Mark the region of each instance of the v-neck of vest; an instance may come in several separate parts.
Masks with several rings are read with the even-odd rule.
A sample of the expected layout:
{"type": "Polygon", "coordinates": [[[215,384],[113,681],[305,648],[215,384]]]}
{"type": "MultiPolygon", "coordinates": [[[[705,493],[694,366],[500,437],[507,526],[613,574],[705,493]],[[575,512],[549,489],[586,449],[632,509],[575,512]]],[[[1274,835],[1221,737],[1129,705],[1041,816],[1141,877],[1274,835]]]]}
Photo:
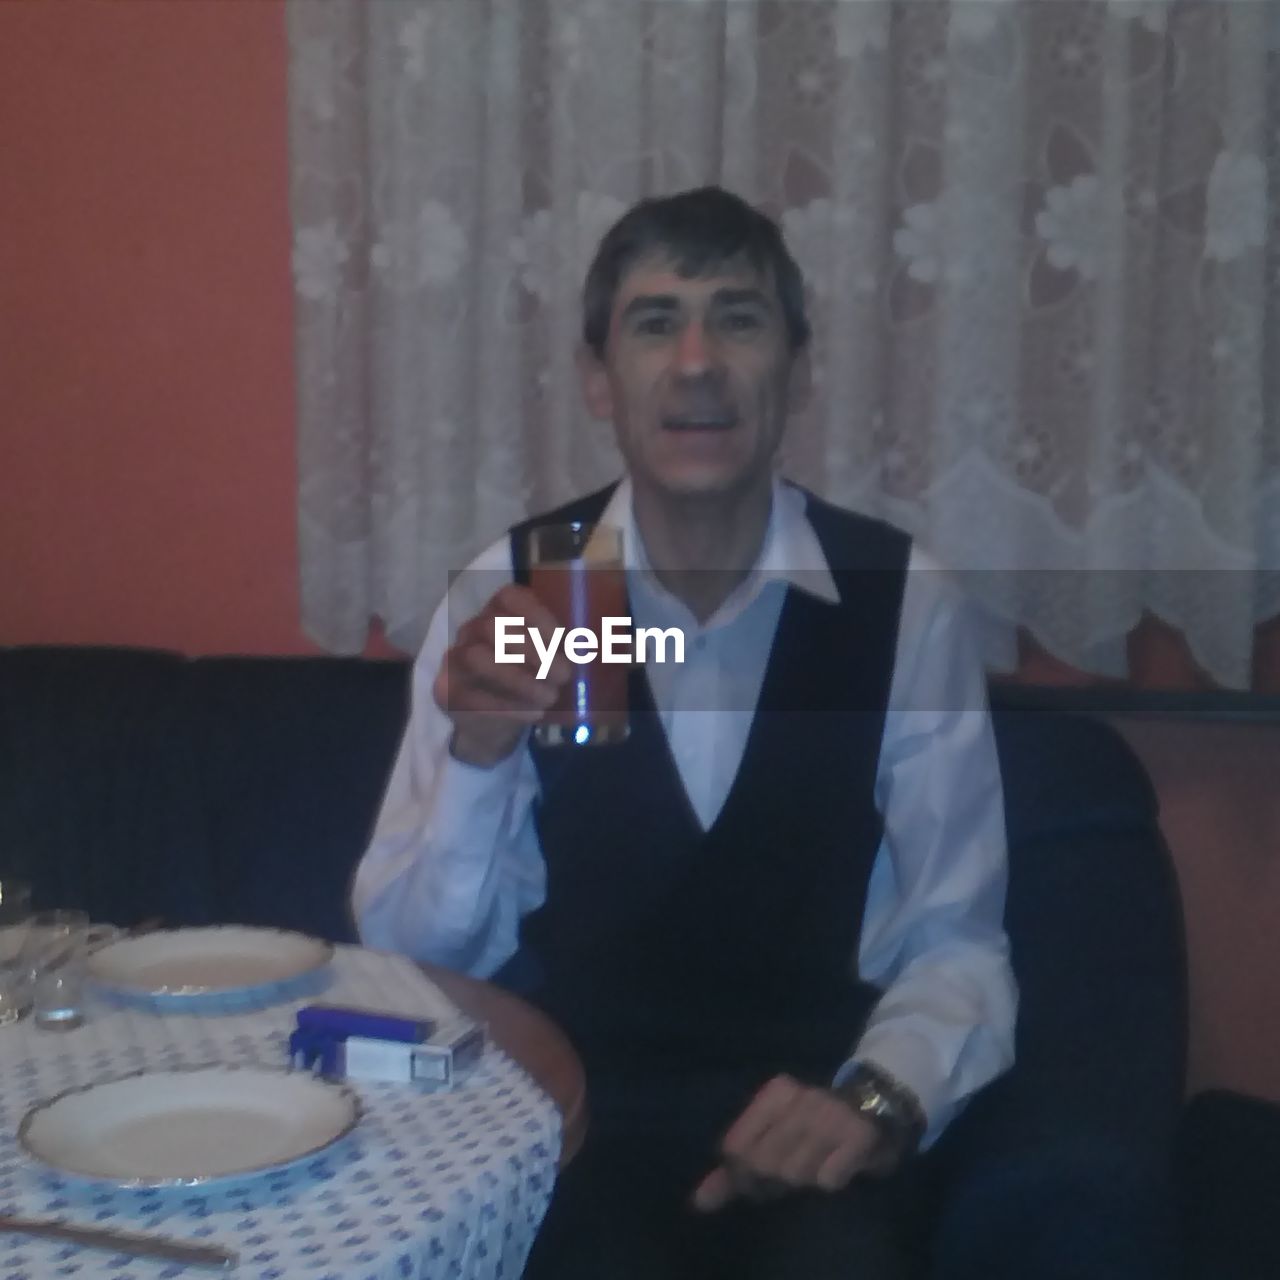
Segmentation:
{"type": "MultiPolygon", "coordinates": [[[[785,671],[786,664],[775,661],[775,655],[790,647],[793,632],[802,621],[800,617],[808,600],[792,584],[788,584],[763,674],[746,740],[735,772],[722,804],[709,825],[703,827],[672,749],[670,738],[659,711],[644,666],[636,667],[636,683],[632,691],[634,697],[638,690],[644,704],[636,709],[652,716],[662,739],[664,760],[683,802],[686,818],[708,840],[724,822],[731,820],[733,811],[741,802],[743,779],[752,775],[755,757],[761,752],[762,723],[769,715],[781,709],[781,691],[784,681],[795,676],[785,671]]],[[[823,608],[837,608],[827,602],[815,599],[811,602],[823,608]]]]}

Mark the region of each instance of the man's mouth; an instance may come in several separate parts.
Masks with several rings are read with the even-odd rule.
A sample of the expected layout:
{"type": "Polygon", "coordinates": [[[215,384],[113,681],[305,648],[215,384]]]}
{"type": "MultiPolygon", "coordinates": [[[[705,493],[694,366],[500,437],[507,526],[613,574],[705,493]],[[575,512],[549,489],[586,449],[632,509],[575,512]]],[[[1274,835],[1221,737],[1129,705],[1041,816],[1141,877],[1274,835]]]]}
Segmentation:
{"type": "Polygon", "coordinates": [[[663,415],[662,423],[663,429],[678,432],[704,432],[727,431],[737,424],[737,415],[728,411],[710,413],[682,414],[663,415]]]}

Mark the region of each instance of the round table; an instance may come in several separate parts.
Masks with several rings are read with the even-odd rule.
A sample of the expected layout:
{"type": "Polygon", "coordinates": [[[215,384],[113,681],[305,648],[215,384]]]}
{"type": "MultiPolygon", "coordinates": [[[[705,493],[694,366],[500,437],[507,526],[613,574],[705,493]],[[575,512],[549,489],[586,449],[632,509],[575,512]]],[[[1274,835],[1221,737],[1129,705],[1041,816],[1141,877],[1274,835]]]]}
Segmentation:
{"type": "MultiPolygon", "coordinates": [[[[155,1011],[94,1000],[84,1025],[57,1036],[22,1022],[0,1029],[0,1212],[215,1243],[236,1253],[243,1280],[390,1280],[409,1274],[492,1280],[520,1273],[551,1195],[556,1168],[581,1142],[585,1119],[583,1070],[563,1034],[531,1006],[485,983],[434,970],[425,973],[404,956],[345,946],[336,948],[323,989],[324,1002],[444,1018],[457,1006],[486,1024],[493,1047],[456,1088],[426,1093],[375,1081],[350,1083],[360,1102],[360,1121],[352,1133],[284,1169],[220,1183],[151,1192],[44,1171],[18,1146],[18,1122],[41,1099],[140,1071],[169,1071],[201,1066],[287,1068],[286,1043],[298,1007],[315,1001],[316,991],[243,1011],[155,1011]]],[[[15,1280],[44,1280],[56,1274],[79,1280],[147,1280],[155,1264],[11,1233],[0,1233],[0,1275],[15,1280]]]]}
{"type": "Polygon", "coordinates": [[[566,1036],[552,1020],[527,1002],[487,982],[424,963],[421,970],[468,1016],[487,1025],[492,1041],[520,1065],[555,1103],[562,1117],[563,1130],[560,1167],[567,1165],[581,1146],[587,1128],[586,1082],[582,1063],[566,1036]]]}

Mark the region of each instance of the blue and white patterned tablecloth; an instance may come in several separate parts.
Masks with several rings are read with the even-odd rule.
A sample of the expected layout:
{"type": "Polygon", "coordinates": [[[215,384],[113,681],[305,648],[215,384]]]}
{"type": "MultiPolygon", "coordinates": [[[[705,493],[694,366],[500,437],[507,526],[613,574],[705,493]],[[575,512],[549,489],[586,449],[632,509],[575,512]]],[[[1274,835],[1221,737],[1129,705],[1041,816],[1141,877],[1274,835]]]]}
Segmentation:
{"type": "MultiPolygon", "coordinates": [[[[0,1211],[216,1242],[239,1252],[236,1280],[512,1280],[519,1275],[551,1194],[560,1147],[560,1117],[554,1105],[512,1061],[490,1045],[481,1064],[450,1093],[421,1093],[410,1086],[356,1083],[365,1114],[355,1132],[297,1170],[209,1192],[92,1191],[52,1177],[27,1160],[14,1135],[28,1107],[67,1088],[139,1071],[218,1062],[281,1066],[298,1001],[251,1013],[219,1016],[159,1015],[94,1005],[86,1025],[65,1034],[39,1031],[26,1021],[0,1029],[0,1211]]],[[[323,999],[433,1017],[453,1011],[448,999],[406,959],[353,948],[339,948],[323,999]]],[[[0,1234],[0,1280],[98,1280],[157,1280],[210,1274],[195,1268],[120,1256],[9,1234],[0,1234]]]]}

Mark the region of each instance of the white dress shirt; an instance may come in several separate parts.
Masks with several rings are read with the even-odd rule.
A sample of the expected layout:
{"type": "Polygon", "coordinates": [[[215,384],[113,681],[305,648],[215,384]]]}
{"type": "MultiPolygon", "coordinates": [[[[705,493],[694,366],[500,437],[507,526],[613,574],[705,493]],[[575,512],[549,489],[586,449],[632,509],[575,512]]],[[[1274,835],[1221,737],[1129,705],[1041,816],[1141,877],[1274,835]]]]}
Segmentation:
{"type": "MultiPolygon", "coordinates": [[[[837,1081],[856,1060],[874,1063],[914,1091],[928,1116],[927,1144],[936,1138],[966,1098],[1012,1063],[1016,994],[1003,924],[1007,864],[1001,786],[981,667],[963,599],[935,562],[912,546],[875,788],[885,830],[872,870],[861,928],[856,974],[884,991],[837,1081]]],[[[454,633],[513,575],[508,537],[487,549],[455,582],[432,622],[414,669],[410,719],[369,848],[356,872],[352,903],[364,942],[487,978],[516,951],[520,918],[543,903],[547,875],[531,809],[540,785],[529,751],[520,749],[491,769],[472,767],[449,754],[451,723],[433,700],[432,685],[454,633]]],[[[767,531],[756,568],[703,625],[649,571],[625,479],[611,499],[601,521],[621,527],[634,625],[683,628],[686,660],[644,667],[680,777],[704,830],[714,821],[738,772],[787,586],[836,602],[839,594],[797,488],[777,481],[767,531]]]]}

